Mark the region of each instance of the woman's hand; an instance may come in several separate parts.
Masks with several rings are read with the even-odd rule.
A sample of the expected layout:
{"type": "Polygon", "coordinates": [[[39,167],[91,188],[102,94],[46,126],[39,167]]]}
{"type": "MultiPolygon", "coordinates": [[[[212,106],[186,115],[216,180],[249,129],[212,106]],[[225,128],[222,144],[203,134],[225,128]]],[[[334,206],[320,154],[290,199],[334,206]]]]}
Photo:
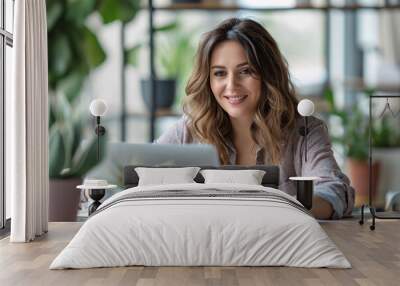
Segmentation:
{"type": "Polygon", "coordinates": [[[316,219],[329,219],[332,217],[333,211],[332,205],[327,201],[317,196],[314,196],[313,199],[313,206],[311,210],[312,213],[316,219]]]}

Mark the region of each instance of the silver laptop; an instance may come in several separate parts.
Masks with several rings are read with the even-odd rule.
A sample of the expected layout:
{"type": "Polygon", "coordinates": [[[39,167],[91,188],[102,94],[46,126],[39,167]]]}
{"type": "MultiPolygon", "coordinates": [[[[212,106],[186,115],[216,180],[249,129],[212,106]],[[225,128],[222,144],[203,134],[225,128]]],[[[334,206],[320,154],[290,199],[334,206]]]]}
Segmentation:
{"type": "Polygon", "coordinates": [[[128,165],[137,165],[144,164],[142,165],[161,166],[166,165],[189,166],[206,165],[219,166],[219,160],[217,152],[214,146],[203,144],[185,144],[181,145],[177,144],[143,144],[121,143],[111,143],[109,150],[111,152],[110,156],[114,158],[118,157],[128,165]]]}
{"type": "Polygon", "coordinates": [[[169,166],[173,165],[182,166],[220,166],[218,155],[214,146],[202,144],[186,144],[182,145],[172,144],[151,144],[115,143],[108,143],[107,152],[101,163],[87,174],[85,178],[92,178],[105,179],[111,184],[121,185],[122,181],[123,167],[131,165],[158,166],[169,166]]]}

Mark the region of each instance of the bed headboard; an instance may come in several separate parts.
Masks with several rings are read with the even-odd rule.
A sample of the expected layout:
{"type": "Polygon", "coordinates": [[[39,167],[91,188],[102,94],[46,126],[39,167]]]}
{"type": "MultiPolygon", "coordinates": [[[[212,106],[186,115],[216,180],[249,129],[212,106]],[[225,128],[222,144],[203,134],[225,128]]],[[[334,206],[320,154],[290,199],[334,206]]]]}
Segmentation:
{"type": "MultiPolygon", "coordinates": [[[[262,170],[266,172],[262,180],[262,185],[266,187],[278,188],[279,184],[279,166],[265,165],[247,166],[229,165],[225,165],[217,167],[213,166],[198,166],[202,169],[211,169],[232,170],[236,170],[253,169],[262,170]]],[[[139,178],[135,170],[136,167],[149,167],[154,168],[158,166],[131,165],[131,166],[124,166],[123,180],[124,188],[128,188],[135,187],[138,185],[139,178]]],[[[198,173],[194,180],[199,183],[204,183],[204,179],[200,173],[198,173]]],[[[159,166],[161,168],[176,168],[181,166],[159,166]]]]}

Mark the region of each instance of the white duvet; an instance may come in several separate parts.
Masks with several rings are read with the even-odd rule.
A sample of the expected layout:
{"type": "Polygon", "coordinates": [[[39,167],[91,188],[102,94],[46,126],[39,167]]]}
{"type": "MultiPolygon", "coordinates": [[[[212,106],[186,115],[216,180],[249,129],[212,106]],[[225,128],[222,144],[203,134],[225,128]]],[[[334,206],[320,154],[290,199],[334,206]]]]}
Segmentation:
{"type": "Polygon", "coordinates": [[[95,214],[87,220],[72,240],[50,265],[50,269],[108,267],[134,265],[157,266],[272,266],[350,268],[350,264],[313,217],[294,205],[299,203],[292,197],[278,190],[261,186],[230,184],[192,184],[137,187],[125,190],[106,200],[95,214]],[[151,198],[129,198],[145,192],[166,192],[175,190],[205,193],[211,190],[221,192],[227,191],[232,192],[261,191],[272,198],[267,199],[249,196],[201,197],[182,196],[151,198]]]}

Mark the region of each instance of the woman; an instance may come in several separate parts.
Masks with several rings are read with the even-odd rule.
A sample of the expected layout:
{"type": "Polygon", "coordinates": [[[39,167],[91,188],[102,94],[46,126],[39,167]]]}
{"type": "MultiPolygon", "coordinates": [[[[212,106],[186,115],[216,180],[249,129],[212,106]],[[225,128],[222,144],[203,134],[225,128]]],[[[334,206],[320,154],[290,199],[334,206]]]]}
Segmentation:
{"type": "Polygon", "coordinates": [[[184,115],[175,126],[163,134],[156,142],[173,144],[202,143],[213,144],[217,149],[222,164],[237,164],[242,165],[271,164],[280,165],[280,189],[285,192],[294,195],[297,187],[288,177],[295,176],[318,176],[322,179],[315,182],[312,213],[318,219],[340,218],[351,213],[354,202],[354,190],[350,187],[348,178],[341,172],[334,158],[326,125],[321,120],[310,116],[309,123],[307,163],[303,159],[303,151],[304,137],[298,133],[303,119],[296,111],[298,101],[290,77],[287,64],[276,43],[269,33],[258,23],[252,20],[232,18],[224,21],[213,30],[203,35],[196,57],[195,66],[186,88],[187,96],[184,101],[184,115]]]}

